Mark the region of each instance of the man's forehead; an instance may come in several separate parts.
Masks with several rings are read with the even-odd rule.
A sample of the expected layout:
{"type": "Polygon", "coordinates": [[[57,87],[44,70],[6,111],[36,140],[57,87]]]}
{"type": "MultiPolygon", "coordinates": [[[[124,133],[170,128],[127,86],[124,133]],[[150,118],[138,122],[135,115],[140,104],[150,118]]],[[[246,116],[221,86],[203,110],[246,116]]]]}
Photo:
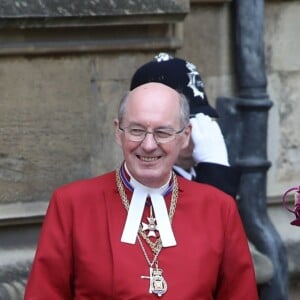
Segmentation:
{"type": "Polygon", "coordinates": [[[159,127],[177,127],[180,122],[180,108],[178,104],[173,99],[165,101],[161,98],[150,99],[150,98],[144,99],[140,99],[139,97],[135,97],[128,100],[128,104],[124,112],[124,121],[134,124],[140,124],[146,127],[150,127],[154,128],[159,127]]]}
{"type": "Polygon", "coordinates": [[[136,108],[146,108],[149,110],[158,110],[163,109],[167,106],[174,109],[179,106],[179,100],[180,96],[178,92],[161,83],[147,83],[138,87],[130,92],[128,101],[130,106],[136,108]]]}

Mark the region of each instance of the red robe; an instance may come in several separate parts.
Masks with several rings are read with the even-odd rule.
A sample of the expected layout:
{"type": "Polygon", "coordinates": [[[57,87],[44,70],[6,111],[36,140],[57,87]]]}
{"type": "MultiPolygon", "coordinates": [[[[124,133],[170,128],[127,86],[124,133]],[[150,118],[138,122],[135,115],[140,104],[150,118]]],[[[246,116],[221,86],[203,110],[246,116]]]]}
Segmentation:
{"type": "MultiPolygon", "coordinates": [[[[149,293],[149,279],[141,279],[141,275],[149,276],[149,268],[139,243],[132,245],[120,241],[127,214],[119,195],[115,181],[115,173],[111,172],[102,176],[69,184],[56,190],[50,202],[41,232],[39,242],[26,289],[24,300],[99,300],[106,299],[135,300],[158,299],[156,295],[149,293]]],[[[160,267],[168,285],[168,291],[160,298],[167,300],[258,300],[253,264],[246,237],[235,202],[231,197],[209,185],[188,181],[178,176],[179,196],[172,226],[177,243],[175,247],[163,248],[158,258],[160,267]]],[[[166,202],[169,207],[171,195],[166,197],[166,202]]],[[[129,200],[132,193],[126,190],[129,200]]]]}

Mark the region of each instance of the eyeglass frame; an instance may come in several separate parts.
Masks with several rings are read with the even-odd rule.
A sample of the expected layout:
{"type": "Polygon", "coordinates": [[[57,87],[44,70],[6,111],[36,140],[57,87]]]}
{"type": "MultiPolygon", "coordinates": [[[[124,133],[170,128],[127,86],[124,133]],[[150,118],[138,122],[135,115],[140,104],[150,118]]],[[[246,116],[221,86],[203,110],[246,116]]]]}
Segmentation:
{"type": "MultiPolygon", "coordinates": [[[[164,133],[169,133],[172,138],[172,139],[164,141],[159,141],[157,140],[156,131],[159,131],[159,129],[154,129],[152,132],[145,129],[144,130],[143,134],[140,136],[132,136],[137,138],[142,137],[144,137],[140,140],[133,140],[129,138],[130,141],[135,142],[142,143],[145,139],[147,135],[148,134],[152,134],[154,139],[157,144],[162,144],[170,142],[174,140],[175,140],[177,134],[178,134],[182,133],[185,129],[187,125],[184,125],[180,130],[176,131],[175,129],[171,128],[170,127],[169,131],[173,131],[172,133],[167,131],[164,133]]],[[[119,130],[121,130],[125,135],[126,137],[126,132],[132,137],[128,131],[127,131],[130,126],[122,128],[119,124],[119,130]]]]}

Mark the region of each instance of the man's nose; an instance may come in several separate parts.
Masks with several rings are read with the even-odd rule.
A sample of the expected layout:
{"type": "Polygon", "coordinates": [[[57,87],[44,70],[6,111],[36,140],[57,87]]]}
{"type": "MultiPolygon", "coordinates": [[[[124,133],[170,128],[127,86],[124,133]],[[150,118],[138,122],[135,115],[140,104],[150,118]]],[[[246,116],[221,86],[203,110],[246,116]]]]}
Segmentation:
{"type": "Polygon", "coordinates": [[[151,149],[149,150],[156,148],[157,148],[158,144],[155,139],[154,133],[152,132],[147,132],[143,141],[142,142],[142,147],[148,150],[151,149]]]}

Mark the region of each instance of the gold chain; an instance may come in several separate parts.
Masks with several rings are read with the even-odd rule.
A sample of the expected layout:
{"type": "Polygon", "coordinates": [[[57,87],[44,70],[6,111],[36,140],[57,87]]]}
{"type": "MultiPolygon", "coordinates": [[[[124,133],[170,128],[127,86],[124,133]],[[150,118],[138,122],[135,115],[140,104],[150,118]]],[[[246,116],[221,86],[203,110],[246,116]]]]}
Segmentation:
{"type": "MultiPolygon", "coordinates": [[[[177,203],[178,195],[178,185],[177,178],[174,172],[172,172],[173,187],[171,201],[169,212],[169,218],[171,225],[172,223],[173,217],[175,213],[177,203]]],[[[162,247],[162,243],[160,237],[154,242],[151,241],[144,231],[142,231],[142,226],[140,225],[139,229],[139,233],[147,243],[150,247],[152,251],[155,255],[158,255],[162,247]]],[[[125,190],[123,186],[122,181],[120,177],[120,170],[118,167],[116,170],[116,182],[117,186],[122,202],[124,206],[127,211],[129,210],[129,205],[130,205],[126,195],[125,190]]]]}

